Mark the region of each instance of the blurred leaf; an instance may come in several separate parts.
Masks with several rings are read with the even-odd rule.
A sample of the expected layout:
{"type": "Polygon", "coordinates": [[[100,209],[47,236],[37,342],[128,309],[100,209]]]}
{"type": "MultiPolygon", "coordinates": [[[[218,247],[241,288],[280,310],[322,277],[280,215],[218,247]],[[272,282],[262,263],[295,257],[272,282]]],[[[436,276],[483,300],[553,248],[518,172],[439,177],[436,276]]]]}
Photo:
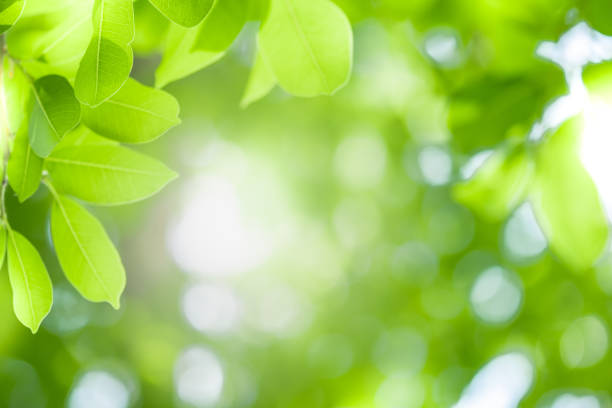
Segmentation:
{"type": "Polygon", "coordinates": [[[161,51],[161,47],[169,26],[169,22],[164,16],[160,14],[158,10],[151,5],[148,0],[136,0],[134,3],[135,29],[136,33],[133,45],[134,52],[139,53],[149,53],[157,51],[161,51]]]}
{"type": "Polygon", "coordinates": [[[25,119],[22,125],[16,135],[7,167],[8,180],[12,188],[15,192],[20,202],[24,201],[37,191],[39,186],[42,174],[43,160],[35,154],[29,144],[28,131],[28,123],[25,119]]]}
{"type": "Polygon", "coordinates": [[[92,106],[96,106],[116,93],[128,78],[132,67],[133,57],[130,45],[135,35],[133,7],[133,0],[97,0],[94,6],[93,19],[94,35],[81,61],[75,80],[75,89],[76,95],[82,103],[92,106]]]}
{"type": "Polygon", "coordinates": [[[251,71],[241,102],[241,106],[244,108],[267,95],[273,88],[276,84],[276,79],[259,52],[256,55],[251,71]]]}
{"type": "Polygon", "coordinates": [[[55,75],[39,78],[33,85],[35,102],[29,124],[29,137],[32,148],[39,156],[46,157],[65,134],[77,125],[80,119],[80,104],[75,98],[73,89],[65,78],[55,75]]]}
{"type": "Polygon", "coordinates": [[[353,52],[352,30],[349,21],[339,7],[327,0],[271,0],[269,13],[260,30],[258,43],[263,56],[278,82],[285,90],[297,96],[314,96],[322,94],[332,94],[347,82],[351,71],[353,52]]]}
{"type": "Polygon", "coordinates": [[[8,123],[8,127],[11,132],[16,133],[26,114],[30,100],[31,95],[30,88],[30,83],[28,79],[25,75],[9,57],[5,56],[3,59],[2,76],[2,85],[4,89],[4,96],[6,103],[6,112],[8,123]]]}
{"type": "Polygon", "coordinates": [[[579,5],[582,15],[590,26],[604,34],[608,35],[612,35],[612,4],[606,0],[583,0],[579,5]]]}
{"type": "Polygon", "coordinates": [[[184,0],[180,1],[170,0],[149,0],[159,11],[169,19],[178,24],[187,27],[192,27],[201,22],[203,18],[207,15],[213,5],[213,0],[184,0]]]}
{"type": "Polygon", "coordinates": [[[94,302],[106,301],[112,305],[115,309],[119,308],[119,300],[125,285],[125,272],[118,253],[103,227],[97,219],[75,202],[63,196],[56,196],[51,215],[51,232],[55,249],[61,266],[67,278],[83,297],[94,302]]]}
{"type": "Polygon", "coordinates": [[[124,204],[144,199],[154,194],[176,177],[175,173],[167,168],[164,164],[152,158],[119,146],[84,145],[55,151],[45,160],[45,165],[55,186],[59,192],[71,195],[88,202],[104,205],[113,205],[124,204]]]}
{"type": "Polygon", "coordinates": [[[245,7],[244,0],[215,0],[215,4],[200,26],[193,45],[194,50],[205,51],[224,51],[230,47],[246,22],[247,14],[247,7],[245,7]]]}
{"type": "Polygon", "coordinates": [[[0,34],[10,29],[13,24],[19,19],[22,14],[25,4],[25,0],[2,0],[0,3],[0,34]]]}
{"type": "Polygon", "coordinates": [[[8,273],[13,295],[13,305],[15,313],[19,321],[30,329],[32,333],[36,333],[41,322],[51,309],[53,295],[52,284],[44,264],[37,250],[27,239],[17,232],[9,228],[8,233],[8,273]]]}
{"type": "Polygon", "coordinates": [[[516,132],[526,135],[532,125],[541,115],[546,105],[566,91],[566,84],[563,72],[559,67],[551,63],[542,61],[535,68],[524,74],[508,76],[490,75],[468,80],[450,92],[450,107],[448,117],[448,126],[454,137],[452,142],[462,151],[471,153],[476,149],[497,144],[516,132]]]}
{"type": "MultiPolygon", "coordinates": [[[[45,12],[33,14],[27,13],[7,36],[7,44],[10,54],[19,59],[21,64],[35,77],[53,74],[58,74],[74,79],[81,58],[85,52],[92,35],[93,28],[91,22],[93,0],[83,0],[76,2],[58,2],[56,7],[45,12]]],[[[29,12],[32,5],[29,1],[25,10],[29,12]]]]}
{"type": "Polygon", "coordinates": [[[566,263],[576,270],[583,270],[590,267],[603,251],[608,238],[608,223],[595,186],[590,176],[584,168],[577,154],[577,145],[583,124],[581,117],[574,117],[563,124],[539,149],[536,165],[536,180],[531,196],[535,215],[554,252],[566,263]]]}
{"type": "Polygon", "coordinates": [[[109,138],[125,143],[140,143],[149,142],[160,136],[172,127],[180,123],[178,116],[180,108],[175,98],[171,95],[163,91],[145,86],[130,78],[121,89],[115,95],[96,107],[83,107],[83,123],[95,132],[109,138]]]}
{"type": "Polygon", "coordinates": [[[214,51],[199,51],[193,50],[194,43],[199,31],[200,25],[192,28],[185,28],[172,23],[168,31],[164,53],[160,64],[156,71],[155,78],[155,86],[159,88],[163,87],[172,82],[190,75],[219,60],[226,53],[214,51]]]}
{"type": "Polygon", "coordinates": [[[456,185],[453,192],[456,200],[469,207],[483,217],[492,221],[501,221],[522,202],[527,194],[532,177],[534,166],[531,158],[525,150],[525,145],[519,144],[499,149],[490,156],[469,180],[456,185]]]}

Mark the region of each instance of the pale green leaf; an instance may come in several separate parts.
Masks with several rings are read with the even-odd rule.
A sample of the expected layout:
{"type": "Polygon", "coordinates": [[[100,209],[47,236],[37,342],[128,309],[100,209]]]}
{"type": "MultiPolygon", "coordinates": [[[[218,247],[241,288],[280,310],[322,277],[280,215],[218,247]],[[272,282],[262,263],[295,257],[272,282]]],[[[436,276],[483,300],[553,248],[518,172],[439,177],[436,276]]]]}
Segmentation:
{"type": "Polygon", "coordinates": [[[68,147],[72,147],[84,145],[117,145],[118,142],[108,139],[97,134],[82,124],[81,124],[64,136],[60,142],[56,145],[55,150],[60,150],[68,147]]]}
{"type": "Polygon", "coordinates": [[[583,270],[590,267],[603,251],[608,238],[608,223],[597,190],[590,176],[584,168],[578,156],[577,142],[582,130],[582,117],[576,117],[569,120],[541,146],[537,156],[537,176],[532,195],[532,203],[536,217],[554,252],[567,264],[575,270],[583,270]]]}
{"type": "Polygon", "coordinates": [[[51,232],[56,253],[63,271],[68,279],[84,298],[96,302],[106,301],[115,308],[119,308],[119,300],[125,285],[125,271],[118,253],[100,222],[80,205],[64,196],[56,196],[51,215],[51,232]]]}
{"type": "Polygon", "coordinates": [[[8,180],[12,188],[15,192],[20,202],[24,201],[36,192],[40,183],[43,165],[43,160],[34,153],[29,144],[28,131],[28,124],[25,120],[17,133],[14,141],[13,146],[7,167],[8,180]]]}
{"type": "Polygon", "coordinates": [[[20,17],[22,15],[25,4],[25,0],[0,0],[0,34],[3,33],[12,27],[20,17]]]}
{"type": "Polygon", "coordinates": [[[8,233],[8,273],[13,295],[13,305],[15,314],[19,321],[30,329],[33,333],[37,332],[41,322],[51,309],[53,295],[52,284],[42,259],[36,249],[24,236],[9,228],[8,233]]]}
{"type": "Polygon", "coordinates": [[[126,143],[139,143],[148,142],[158,137],[174,126],[180,123],[178,118],[179,106],[175,98],[171,95],[163,91],[145,86],[130,78],[121,89],[115,95],[96,107],[83,107],[83,123],[95,132],[111,139],[126,143]]]}
{"type": "Polygon", "coordinates": [[[213,4],[213,0],[182,0],[178,1],[174,0],[149,0],[164,16],[178,24],[187,27],[192,27],[200,23],[210,10],[213,4]]]}
{"type": "Polygon", "coordinates": [[[531,158],[526,152],[524,145],[520,144],[499,149],[491,154],[483,164],[469,180],[455,185],[453,192],[455,199],[473,210],[486,219],[492,221],[501,221],[517,207],[526,197],[533,173],[534,165],[531,158]]]}
{"type": "Polygon", "coordinates": [[[91,39],[93,28],[91,22],[93,0],[79,0],[81,1],[59,2],[58,6],[43,13],[31,14],[32,3],[28,2],[24,16],[7,36],[7,44],[9,52],[12,56],[19,59],[21,64],[27,69],[29,74],[36,77],[52,74],[58,74],[71,79],[75,76],[79,63],[91,39]]]}
{"type": "Polygon", "coordinates": [[[353,44],[351,27],[349,21],[340,8],[328,0],[271,0],[269,13],[260,30],[258,44],[265,59],[281,87],[290,93],[299,96],[313,96],[323,94],[332,94],[346,83],[350,75],[352,64],[352,50],[353,44]]]}
{"type": "Polygon", "coordinates": [[[4,270],[3,268],[6,256],[7,250],[7,234],[6,229],[4,225],[0,225],[0,270],[4,270]]]}
{"type": "Polygon", "coordinates": [[[248,11],[244,4],[244,0],[215,0],[215,4],[200,26],[193,45],[194,50],[205,51],[224,51],[230,47],[240,32],[246,21],[248,11]]]}
{"type": "Polygon", "coordinates": [[[116,93],[126,81],[131,71],[133,60],[133,54],[130,45],[134,38],[134,17],[132,0],[95,0],[93,16],[93,37],[80,63],[75,80],[75,92],[78,99],[84,104],[96,106],[116,93]]]}
{"type": "Polygon", "coordinates": [[[2,75],[2,84],[4,88],[4,92],[6,115],[8,122],[8,128],[12,133],[16,133],[24,118],[28,109],[31,98],[30,83],[28,79],[25,75],[9,57],[5,56],[3,60],[2,75]]]}
{"type": "Polygon", "coordinates": [[[162,47],[165,36],[170,23],[162,14],[150,4],[148,0],[136,0],[134,3],[134,9],[136,33],[134,41],[132,45],[135,53],[146,54],[153,52],[160,51],[162,47]]]}
{"type": "Polygon", "coordinates": [[[76,99],[72,88],[65,78],[55,75],[39,78],[34,84],[33,91],[35,102],[30,118],[29,127],[29,138],[32,149],[41,157],[46,157],[63,136],[77,125],[80,119],[80,104],[76,99]]]}
{"type": "Polygon", "coordinates": [[[169,182],[176,177],[176,173],[168,169],[163,163],[144,155],[119,146],[84,145],[54,151],[46,160],[46,166],[55,187],[61,192],[89,202],[104,205],[117,205],[141,200],[150,196],[157,192],[169,182]]]}
{"type": "Polygon", "coordinates": [[[206,67],[214,63],[224,56],[225,52],[207,51],[200,51],[192,50],[200,26],[189,28],[185,28],[175,24],[171,24],[167,35],[164,53],[160,64],[156,71],[155,78],[155,83],[156,87],[161,88],[172,82],[185,77],[206,67]]]}
{"type": "Polygon", "coordinates": [[[267,95],[272,90],[276,84],[276,79],[259,52],[256,55],[255,59],[241,102],[241,106],[244,108],[267,95]]]}

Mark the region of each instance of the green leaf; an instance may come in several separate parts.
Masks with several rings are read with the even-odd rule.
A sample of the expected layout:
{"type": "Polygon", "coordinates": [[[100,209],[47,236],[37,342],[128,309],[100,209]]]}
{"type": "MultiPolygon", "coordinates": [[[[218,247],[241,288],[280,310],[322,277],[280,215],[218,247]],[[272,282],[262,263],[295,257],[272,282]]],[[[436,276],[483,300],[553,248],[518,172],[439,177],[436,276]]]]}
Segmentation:
{"type": "Polygon", "coordinates": [[[247,7],[245,7],[244,0],[215,0],[215,4],[200,26],[193,45],[193,50],[208,51],[224,51],[230,47],[242,29],[246,21],[247,15],[247,7]]]}
{"type": "Polygon", "coordinates": [[[132,45],[135,53],[146,54],[161,51],[160,49],[168,29],[170,22],[164,16],[160,14],[158,10],[151,5],[148,0],[135,0],[134,5],[135,23],[136,33],[134,41],[132,45]]]}
{"type": "Polygon", "coordinates": [[[27,239],[17,232],[9,228],[8,233],[8,273],[13,295],[13,305],[15,314],[19,321],[30,329],[33,334],[37,332],[41,322],[51,309],[53,293],[52,284],[44,264],[37,250],[27,239]]]}
{"type": "Polygon", "coordinates": [[[135,36],[133,4],[132,0],[96,0],[93,15],[93,37],[80,63],[75,80],[75,92],[78,99],[86,105],[96,106],[116,93],[129,77],[133,61],[133,54],[130,45],[135,36]]]}
{"type": "Polygon", "coordinates": [[[7,238],[6,229],[4,225],[0,225],[0,270],[5,270],[2,268],[4,265],[7,249],[7,238]]]}
{"type": "Polygon", "coordinates": [[[255,59],[241,102],[241,107],[245,108],[254,102],[262,98],[270,92],[276,84],[276,79],[259,52],[256,55],[255,59]]]}
{"type": "Polygon", "coordinates": [[[6,31],[11,28],[20,17],[22,15],[25,4],[25,0],[0,0],[0,34],[6,31]]]}
{"type": "Polygon", "coordinates": [[[63,196],[56,196],[51,215],[51,232],[55,249],[61,266],[67,278],[83,297],[91,301],[98,302],[105,301],[109,303],[115,308],[119,309],[119,300],[125,286],[125,271],[118,253],[100,222],[86,210],[75,202],[63,196]]]}
{"type": "Polygon", "coordinates": [[[210,10],[213,4],[213,0],[183,0],[179,1],[173,0],[149,0],[164,16],[178,24],[187,27],[192,27],[200,23],[210,10]]]}
{"type": "Polygon", "coordinates": [[[473,210],[486,219],[493,221],[501,221],[519,205],[526,197],[533,173],[534,165],[531,159],[526,153],[524,145],[520,144],[500,149],[492,154],[469,180],[456,185],[452,191],[455,199],[473,210]]]}
{"type": "Polygon", "coordinates": [[[299,96],[314,96],[322,94],[332,94],[347,82],[351,72],[353,43],[351,27],[349,21],[342,11],[329,0],[271,0],[269,13],[260,30],[258,44],[263,55],[279,84],[290,93],[299,96]]]}
{"type": "Polygon", "coordinates": [[[80,123],[80,125],[64,136],[60,142],[56,146],[54,150],[58,150],[71,147],[86,145],[117,145],[118,142],[103,137],[95,133],[84,125],[80,123]]]}
{"type": "Polygon", "coordinates": [[[161,62],[156,71],[155,78],[155,86],[159,88],[163,87],[172,82],[185,77],[217,61],[224,56],[225,52],[207,51],[199,51],[193,50],[193,46],[200,27],[185,28],[175,24],[171,24],[167,35],[165,49],[161,62]]]}
{"type": "Polygon", "coordinates": [[[72,88],[65,78],[55,75],[50,75],[39,79],[34,83],[33,92],[35,101],[29,124],[29,132],[30,144],[38,156],[46,157],[63,136],[77,125],[80,119],[80,104],[76,99],[72,88]]]}
{"type": "Polygon", "coordinates": [[[7,44],[9,52],[12,56],[19,59],[22,66],[27,69],[29,74],[35,77],[53,74],[61,75],[70,79],[74,78],[81,59],[91,39],[93,30],[91,20],[93,0],[82,0],[66,2],[54,2],[57,6],[40,13],[31,13],[35,3],[28,2],[24,15],[7,36],[7,44]]]}
{"type": "Polygon", "coordinates": [[[536,217],[554,252],[567,264],[575,270],[583,270],[590,267],[603,251],[608,238],[608,224],[599,197],[598,192],[590,176],[584,168],[577,154],[577,142],[583,128],[581,116],[567,120],[539,149],[536,166],[537,172],[535,185],[532,194],[532,203],[536,217]]]}
{"type": "Polygon", "coordinates": [[[152,158],[119,146],[84,145],[54,151],[45,162],[54,186],[62,193],[68,194],[89,202],[104,205],[118,205],[138,201],[148,197],[157,192],[169,182],[176,177],[176,173],[170,170],[162,163],[152,158]]]}
{"type": "Polygon", "coordinates": [[[25,120],[17,133],[13,145],[7,168],[8,179],[20,202],[24,201],[36,192],[39,186],[42,174],[43,160],[34,153],[29,144],[28,131],[28,124],[25,120]]]}
{"type": "Polygon", "coordinates": [[[6,102],[5,106],[7,119],[8,121],[7,126],[11,132],[16,133],[20,126],[28,110],[29,103],[31,98],[30,85],[29,79],[25,75],[7,55],[3,58],[2,77],[2,84],[4,88],[4,97],[6,102]]]}
{"type": "Polygon", "coordinates": [[[111,139],[126,143],[139,143],[150,142],[181,122],[178,118],[179,110],[179,104],[173,96],[163,91],[145,86],[130,78],[123,87],[115,95],[96,107],[83,107],[83,122],[93,131],[111,139]]]}

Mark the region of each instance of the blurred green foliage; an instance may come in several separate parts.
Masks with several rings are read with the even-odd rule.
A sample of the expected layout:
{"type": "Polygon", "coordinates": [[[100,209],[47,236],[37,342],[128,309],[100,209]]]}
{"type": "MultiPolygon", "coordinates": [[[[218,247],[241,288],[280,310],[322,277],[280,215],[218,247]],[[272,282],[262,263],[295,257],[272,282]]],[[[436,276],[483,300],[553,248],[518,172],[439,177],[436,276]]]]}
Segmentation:
{"type": "MultiPolygon", "coordinates": [[[[612,6],[603,1],[402,0],[336,1],[354,25],[354,69],[348,85],[333,95],[300,100],[278,88],[244,110],[239,106],[256,51],[255,23],[247,23],[227,54],[216,65],[166,87],[180,101],[182,125],[142,150],[168,162],[182,177],[155,199],[119,208],[95,209],[125,259],[127,286],[120,311],[84,301],[66,281],[54,256],[48,229],[52,197],[43,189],[21,206],[13,193],[6,196],[13,227],[40,248],[54,283],[55,305],[35,337],[12,315],[10,290],[6,270],[0,280],[0,406],[15,407],[331,407],[336,408],[457,407],[611,407],[610,330],[612,307],[612,256],[607,246],[607,200],[593,169],[608,170],[605,138],[596,140],[597,163],[580,155],[582,124],[577,118],[533,135],[556,99],[573,91],[570,72],[535,54],[542,41],[554,41],[583,20],[605,34],[612,6]],[[481,385],[475,380],[497,361],[500,365],[481,385]]],[[[165,21],[143,0],[136,0],[135,78],[152,86],[165,21]]],[[[612,74],[608,63],[587,66],[583,76],[594,101],[608,97],[612,74]]]]}

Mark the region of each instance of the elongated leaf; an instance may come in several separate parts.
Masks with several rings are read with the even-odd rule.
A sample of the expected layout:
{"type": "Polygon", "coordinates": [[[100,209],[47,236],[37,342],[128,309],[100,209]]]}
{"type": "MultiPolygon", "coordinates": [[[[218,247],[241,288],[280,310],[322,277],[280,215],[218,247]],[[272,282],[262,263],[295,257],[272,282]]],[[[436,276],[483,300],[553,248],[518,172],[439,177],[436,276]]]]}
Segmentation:
{"type": "Polygon", "coordinates": [[[21,16],[25,5],[25,0],[0,0],[0,34],[3,33],[12,27],[21,16]]]}
{"type": "Polygon", "coordinates": [[[130,45],[134,38],[134,16],[132,0],[95,0],[93,16],[93,37],[80,63],[75,80],[75,90],[77,98],[84,104],[96,106],[116,93],[126,81],[132,68],[133,56],[130,45]]]}
{"type": "Polygon", "coordinates": [[[52,284],[42,259],[34,246],[24,237],[16,231],[8,229],[8,273],[13,295],[13,305],[15,314],[19,321],[30,329],[32,333],[36,333],[42,321],[51,309],[52,301],[52,284]]]}
{"type": "Polygon", "coordinates": [[[6,110],[7,124],[10,131],[16,133],[23,120],[29,108],[29,103],[31,99],[30,84],[28,79],[25,75],[14,63],[7,55],[3,58],[2,84],[4,88],[4,97],[6,102],[5,106],[6,110]]]}
{"type": "Polygon", "coordinates": [[[4,226],[0,226],[0,268],[1,270],[4,265],[7,251],[7,234],[6,229],[4,226]]]}
{"type": "Polygon", "coordinates": [[[280,85],[289,92],[298,96],[313,96],[323,94],[332,94],[346,83],[350,75],[352,63],[352,33],[349,21],[340,9],[329,0],[271,0],[269,13],[259,33],[259,44],[262,54],[280,85]]]}
{"type": "Polygon", "coordinates": [[[84,145],[55,151],[46,160],[46,167],[53,181],[53,185],[62,193],[68,194],[89,202],[104,205],[112,205],[128,203],[144,199],[160,190],[177,175],[160,162],[152,158],[119,146],[84,145]]]}
{"type": "Polygon", "coordinates": [[[230,47],[240,32],[246,21],[248,11],[243,0],[216,0],[212,9],[200,26],[193,45],[194,50],[207,51],[224,51],[230,47]]]}
{"type": "Polygon", "coordinates": [[[25,120],[17,133],[13,144],[13,148],[8,163],[7,170],[9,183],[17,195],[20,202],[24,201],[37,191],[41,179],[43,164],[43,160],[34,153],[29,144],[28,131],[28,124],[25,120]]]}
{"type": "Polygon", "coordinates": [[[244,108],[256,101],[262,98],[270,92],[276,84],[276,79],[259,52],[258,51],[241,101],[241,106],[244,108]]]}
{"type": "Polygon", "coordinates": [[[210,51],[201,51],[193,50],[194,43],[199,30],[199,26],[191,28],[185,28],[173,23],[169,29],[167,34],[165,50],[160,64],[156,71],[155,78],[155,86],[159,88],[163,87],[172,82],[185,77],[206,67],[214,63],[224,56],[224,52],[210,51]]]}
{"type": "Polygon", "coordinates": [[[83,122],[95,132],[112,139],[126,143],[139,143],[148,142],[158,137],[180,122],[178,118],[179,106],[175,98],[166,92],[145,86],[131,79],[112,97],[95,108],[85,107],[83,111],[83,122]]]}
{"type": "Polygon", "coordinates": [[[501,221],[519,205],[526,197],[533,173],[534,165],[530,157],[526,154],[524,145],[516,145],[508,148],[503,148],[493,153],[477,171],[472,178],[455,186],[453,192],[455,199],[478,213],[483,217],[492,221],[501,221]]]}
{"type": "Polygon", "coordinates": [[[51,231],[54,245],[61,266],[66,276],[71,283],[86,299],[96,302],[106,301],[115,308],[119,308],[119,300],[125,285],[125,271],[118,253],[103,227],[97,219],[75,202],[63,196],[57,196],[53,206],[51,218],[51,231]]]}
{"type": "Polygon", "coordinates": [[[80,103],[76,100],[72,88],[65,78],[55,75],[39,78],[34,84],[34,93],[35,101],[29,124],[29,137],[32,148],[39,156],[46,157],[57,143],[66,133],[76,126],[80,119],[80,103]]]}
{"type": "Polygon", "coordinates": [[[576,270],[583,270],[591,266],[601,253],[608,239],[608,225],[595,185],[581,163],[577,154],[577,140],[582,130],[582,117],[576,117],[566,122],[540,149],[537,159],[537,177],[532,196],[535,215],[553,250],[563,261],[576,270]]]}
{"type": "Polygon", "coordinates": [[[173,0],[149,0],[164,16],[178,24],[187,27],[192,27],[200,23],[210,10],[213,4],[213,0],[183,0],[179,1],[173,0]]]}

